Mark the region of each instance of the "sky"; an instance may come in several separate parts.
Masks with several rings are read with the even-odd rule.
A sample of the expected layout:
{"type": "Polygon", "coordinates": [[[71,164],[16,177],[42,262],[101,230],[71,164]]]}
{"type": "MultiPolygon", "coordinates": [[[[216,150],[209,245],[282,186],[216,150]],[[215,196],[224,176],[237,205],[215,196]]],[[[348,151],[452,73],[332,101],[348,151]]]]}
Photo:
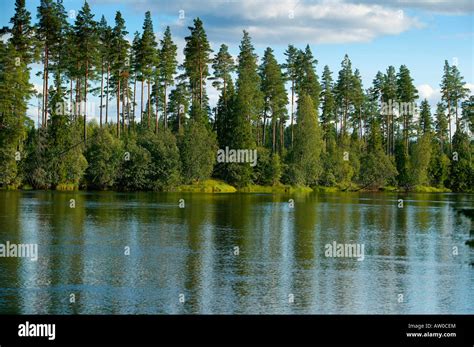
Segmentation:
{"type": "MultiPolygon", "coordinates": [[[[439,85],[442,77],[444,60],[452,64],[457,64],[469,88],[474,94],[474,0],[244,0],[88,0],[97,21],[103,14],[111,26],[116,12],[121,10],[131,40],[135,31],[141,32],[145,11],[151,11],[155,33],[160,40],[166,26],[170,26],[175,41],[178,45],[179,62],[183,59],[184,38],[189,32],[188,28],[196,17],[201,17],[213,50],[217,52],[222,43],[227,44],[232,55],[237,56],[243,29],[250,33],[258,55],[262,56],[266,47],[272,46],[279,62],[284,63],[284,53],[289,43],[303,49],[308,43],[317,61],[317,72],[320,76],[324,66],[328,64],[336,80],[344,54],[348,54],[352,62],[352,67],[360,69],[365,89],[370,86],[377,71],[385,72],[389,64],[398,68],[404,63],[410,70],[421,99],[426,97],[433,108],[440,98],[439,85]]],[[[0,26],[7,26],[14,13],[14,0],[0,0],[0,26]]],[[[62,0],[70,16],[69,21],[73,23],[74,17],[83,5],[84,0],[62,0]]],[[[32,18],[36,22],[36,10],[40,0],[26,0],[27,8],[32,14],[32,18]]],[[[211,106],[217,101],[218,93],[209,85],[208,89],[211,106]]],[[[33,66],[32,82],[41,90],[41,80],[33,75],[40,66],[33,66]]],[[[37,113],[32,106],[29,111],[30,117],[37,113]]]]}

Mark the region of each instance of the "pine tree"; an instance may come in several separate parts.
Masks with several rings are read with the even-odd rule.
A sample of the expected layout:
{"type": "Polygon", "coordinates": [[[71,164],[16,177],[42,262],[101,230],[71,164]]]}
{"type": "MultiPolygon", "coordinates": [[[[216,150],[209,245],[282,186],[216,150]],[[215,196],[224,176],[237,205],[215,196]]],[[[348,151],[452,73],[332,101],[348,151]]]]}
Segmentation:
{"type": "Polygon", "coordinates": [[[452,99],[452,104],[454,105],[455,119],[456,128],[459,127],[458,114],[458,110],[460,102],[469,95],[469,88],[466,87],[466,82],[462,79],[464,79],[461,75],[456,65],[451,66],[452,89],[451,97],[452,99]]]}
{"type": "Polygon", "coordinates": [[[410,75],[410,72],[406,66],[402,65],[397,76],[397,96],[401,106],[399,109],[400,116],[403,121],[403,136],[405,143],[405,147],[408,151],[409,144],[409,140],[413,126],[412,122],[414,114],[414,108],[409,105],[413,105],[415,101],[418,97],[417,90],[413,83],[413,80],[410,75]]]}
{"type": "Polygon", "coordinates": [[[446,108],[443,103],[441,103],[441,102],[437,104],[436,115],[436,121],[435,125],[436,137],[440,143],[442,152],[445,153],[446,148],[445,147],[446,143],[449,138],[448,129],[448,121],[446,115],[446,108]]]}
{"type": "Polygon", "coordinates": [[[317,184],[322,172],[322,163],[320,158],[322,150],[322,136],[315,108],[311,97],[303,93],[298,99],[297,122],[295,132],[296,133],[294,146],[289,155],[291,167],[289,176],[292,184],[312,186],[317,184]]]}
{"type": "Polygon", "coordinates": [[[393,105],[399,103],[398,96],[398,84],[396,72],[395,68],[393,66],[389,66],[386,73],[383,77],[382,88],[382,96],[381,96],[383,104],[382,110],[386,109],[386,112],[381,112],[381,116],[385,118],[386,138],[386,153],[390,155],[394,155],[395,145],[395,134],[396,124],[395,111],[393,105]]]}
{"type": "Polygon", "coordinates": [[[23,144],[26,131],[28,101],[33,94],[32,86],[29,82],[30,76],[30,70],[28,66],[33,60],[32,50],[33,42],[33,36],[30,13],[26,10],[24,1],[17,0],[15,4],[15,13],[10,22],[12,26],[10,31],[11,35],[8,41],[0,43],[0,187],[9,186],[17,187],[21,182],[21,160],[25,155],[23,144]]]}
{"type": "MultiPolygon", "coordinates": [[[[131,71],[133,75],[133,99],[132,103],[133,107],[132,113],[133,123],[135,123],[136,115],[136,96],[137,84],[141,76],[141,72],[140,49],[140,44],[141,38],[139,32],[135,32],[133,41],[131,47],[131,71]]],[[[143,100],[140,107],[143,109],[143,100]]],[[[142,120],[142,114],[140,114],[140,120],[142,120]]],[[[142,96],[143,94],[143,84],[142,86],[142,96]]],[[[140,111],[143,112],[143,110],[140,111]]]]}
{"type": "Polygon", "coordinates": [[[218,102],[215,122],[215,126],[217,133],[218,142],[221,148],[225,148],[226,144],[230,142],[228,140],[230,136],[228,130],[231,114],[231,103],[234,96],[234,88],[231,74],[235,71],[236,67],[233,59],[231,55],[228,51],[228,47],[224,44],[222,44],[219,51],[215,56],[212,66],[214,73],[212,85],[221,93],[218,102]]]}
{"type": "Polygon", "coordinates": [[[331,123],[336,121],[336,108],[334,92],[334,85],[332,77],[332,73],[327,65],[324,68],[322,76],[322,93],[321,91],[322,107],[321,121],[323,128],[323,135],[327,145],[327,140],[331,133],[335,131],[331,123]]]}
{"type": "MultiPolygon", "coordinates": [[[[128,52],[129,48],[129,44],[125,37],[128,33],[125,27],[125,22],[120,12],[118,10],[115,17],[115,25],[112,32],[112,50],[111,54],[112,62],[112,85],[116,92],[117,122],[116,126],[117,132],[117,136],[120,137],[120,130],[121,126],[120,117],[120,101],[124,99],[122,91],[124,82],[128,76],[128,72],[130,67],[129,54],[128,52]]],[[[123,116],[125,112],[122,107],[123,116]]]]}
{"type": "Polygon", "coordinates": [[[316,111],[319,109],[319,98],[321,89],[315,69],[316,64],[317,66],[317,61],[314,57],[308,44],[304,51],[299,51],[297,55],[296,62],[296,90],[298,97],[304,94],[311,97],[316,111]]]}
{"type": "Polygon", "coordinates": [[[451,144],[452,131],[451,128],[452,102],[452,98],[454,86],[452,75],[452,70],[447,60],[445,60],[444,69],[444,73],[442,79],[441,86],[440,84],[441,90],[441,98],[444,103],[447,110],[447,120],[449,140],[449,144],[451,144]]]}
{"type": "MultiPolygon", "coordinates": [[[[236,84],[236,96],[229,128],[229,132],[232,134],[230,148],[237,149],[246,149],[251,150],[255,148],[257,135],[252,134],[252,124],[257,124],[263,108],[263,95],[261,91],[261,80],[258,73],[257,58],[248,32],[245,31],[240,45],[239,62],[237,71],[238,77],[236,84]]],[[[229,163],[227,166],[229,181],[240,186],[247,186],[251,181],[251,169],[249,163],[229,163]]]]}
{"type": "Polygon", "coordinates": [[[183,65],[186,75],[189,80],[191,94],[192,104],[191,108],[192,118],[202,118],[208,111],[206,92],[205,88],[206,84],[206,80],[209,76],[209,64],[213,61],[210,57],[212,51],[205,32],[202,21],[197,17],[194,21],[194,26],[188,28],[191,32],[190,36],[185,37],[186,45],[184,49],[184,53],[185,59],[183,65]]]}
{"type": "Polygon", "coordinates": [[[108,24],[104,16],[102,16],[97,28],[98,32],[99,43],[98,52],[99,56],[100,74],[100,95],[99,93],[100,101],[100,117],[99,115],[100,123],[99,123],[102,128],[103,120],[103,113],[104,105],[103,101],[104,97],[104,72],[106,72],[106,84],[105,89],[107,90],[106,97],[106,122],[107,124],[108,106],[108,95],[109,81],[111,53],[111,45],[110,45],[112,34],[112,30],[108,24]]]}
{"type": "Polygon", "coordinates": [[[60,42],[62,22],[60,18],[57,14],[57,7],[53,0],[41,0],[40,4],[37,10],[37,16],[38,22],[36,28],[37,42],[43,50],[42,58],[43,60],[43,98],[42,121],[43,126],[47,126],[49,107],[48,100],[50,61],[52,56],[54,57],[58,49],[58,42],[60,42]]]}
{"type": "Polygon", "coordinates": [[[342,111],[341,118],[341,122],[340,133],[343,138],[346,133],[347,123],[347,119],[350,111],[351,101],[351,89],[353,81],[353,77],[352,66],[351,62],[347,54],[346,54],[341,64],[342,69],[339,72],[338,78],[335,89],[336,95],[336,100],[338,109],[342,111]]]}
{"type": "Polygon", "coordinates": [[[148,93],[147,104],[147,122],[148,128],[150,128],[151,118],[151,80],[153,72],[153,68],[157,63],[158,56],[157,53],[157,45],[153,29],[153,25],[150,11],[145,12],[145,18],[143,26],[143,31],[140,42],[139,61],[142,76],[141,77],[142,86],[141,99],[142,99],[141,106],[141,112],[143,115],[143,84],[146,79],[147,82],[147,89],[148,93]]]}
{"type": "Polygon", "coordinates": [[[424,99],[421,104],[421,107],[419,117],[419,127],[421,134],[431,133],[432,131],[432,127],[431,112],[429,103],[427,99],[424,99]]]}
{"type": "Polygon", "coordinates": [[[75,39],[75,43],[77,47],[78,56],[77,58],[79,63],[80,63],[82,75],[84,78],[84,124],[83,131],[84,141],[87,142],[87,100],[89,79],[94,79],[94,68],[97,64],[99,51],[98,42],[99,38],[97,24],[94,19],[87,1],[85,1],[83,6],[78,13],[74,26],[75,39]]]}
{"type": "Polygon", "coordinates": [[[286,62],[283,66],[286,71],[285,75],[287,80],[291,82],[291,104],[290,115],[291,121],[290,119],[291,135],[291,145],[293,148],[294,138],[294,112],[295,90],[295,86],[297,77],[297,73],[298,69],[297,66],[298,50],[293,45],[289,45],[287,51],[286,49],[285,56],[287,57],[286,62]]]}
{"type": "Polygon", "coordinates": [[[177,83],[176,88],[171,91],[167,111],[170,116],[170,122],[172,126],[173,131],[178,133],[181,137],[183,134],[183,129],[185,122],[186,115],[189,111],[189,94],[186,83],[182,82],[177,83]]]}
{"type": "Polygon", "coordinates": [[[34,52],[34,29],[31,23],[31,14],[26,9],[25,4],[25,0],[15,0],[15,13],[9,22],[13,25],[10,31],[11,35],[10,41],[20,58],[20,62],[24,61],[27,66],[35,60],[34,52]]]}
{"type": "MultiPolygon", "coordinates": [[[[260,67],[261,87],[264,98],[264,106],[262,132],[263,132],[262,145],[265,145],[266,119],[270,117],[272,124],[272,153],[276,153],[277,149],[277,136],[276,132],[278,123],[282,127],[286,119],[286,106],[288,102],[284,83],[285,83],[284,77],[278,64],[271,48],[267,48],[265,51],[262,63],[260,67]]],[[[282,155],[283,147],[283,131],[280,131],[280,145],[279,151],[282,155]]]]}
{"type": "Polygon", "coordinates": [[[163,38],[161,41],[161,48],[159,52],[159,78],[160,84],[163,89],[163,111],[164,127],[166,130],[168,126],[167,107],[167,95],[168,87],[174,85],[174,75],[176,74],[177,62],[177,47],[174,43],[172,39],[171,32],[169,26],[168,26],[165,31],[163,38]]]}
{"type": "Polygon", "coordinates": [[[471,95],[470,97],[461,104],[462,112],[462,116],[461,120],[463,123],[465,125],[460,127],[465,129],[463,130],[465,131],[469,130],[474,133],[474,95],[471,95]]]}
{"type": "Polygon", "coordinates": [[[356,69],[352,77],[353,79],[352,83],[351,102],[354,108],[353,113],[353,119],[354,129],[358,127],[359,133],[359,138],[363,138],[363,113],[362,111],[365,99],[365,96],[362,83],[362,79],[360,73],[358,69],[356,69]]]}

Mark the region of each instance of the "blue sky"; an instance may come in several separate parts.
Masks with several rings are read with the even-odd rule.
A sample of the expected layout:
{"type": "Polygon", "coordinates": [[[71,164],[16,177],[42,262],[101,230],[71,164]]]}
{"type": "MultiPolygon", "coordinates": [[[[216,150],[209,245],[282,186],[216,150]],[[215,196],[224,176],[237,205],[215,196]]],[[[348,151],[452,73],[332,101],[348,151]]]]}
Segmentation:
{"type": "MultiPolygon", "coordinates": [[[[181,61],[184,38],[188,33],[187,28],[195,17],[200,17],[203,21],[214,51],[218,50],[220,43],[227,43],[233,55],[237,55],[243,28],[248,30],[253,38],[257,53],[260,57],[267,46],[272,46],[280,63],[284,62],[284,52],[289,43],[302,48],[308,43],[319,62],[317,67],[318,75],[327,64],[336,78],[344,54],[348,53],[354,67],[361,71],[365,88],[369,87],[377,71],[385,71],[389,65],[399,66],[404,63],[411,71],[421,97],[427,97],[433,107],[439,99],[439,88],[444,60],[457,64],[469,87],[474,91],[474,1],[470,0],[363,0],[359,1],[343,0],[180,0],[89,0],[98,21],[103,13],[111,26],[116,12],[121,11],[125,19],[130,38],[136,30],[141,31],[145,11],[150,9],[154,23],[154,29],[159,39],[165,27],[169,25],[180,50],[179,55],[181,61]]],[[[7,25],[14,12],[14,0],[2,0],[0,4],[0,25],[7,25]]],[[[64,5],[73,17],[83,4],[84,0],[64,0],[64,5]]],[[[36,21],[36,9],[40,0],[26,0],[28,9],[36,21]]],[[[211,104],[217,99],[217,92],[209,88],[211,104]]],[[[41,81],[34,77],[33,83],[41,85],[41,81]]]]}

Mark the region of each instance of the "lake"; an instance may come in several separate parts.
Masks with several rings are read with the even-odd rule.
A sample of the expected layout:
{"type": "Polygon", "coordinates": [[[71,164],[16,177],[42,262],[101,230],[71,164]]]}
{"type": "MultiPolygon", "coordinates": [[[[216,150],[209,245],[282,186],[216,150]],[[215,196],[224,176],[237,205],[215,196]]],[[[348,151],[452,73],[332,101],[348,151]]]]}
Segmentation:
{"type": "Polygon", "coordinates": [[[474,250],[464,243],[470,238],[471,221],[455,209],[474,207],[474,194],[325,193],[296,195],[247,194],[125,193],[103,192],[0,191],[0,243],[38,244],[38,259],[0,257],[0,314],[244,314],[359,314],[370,313],[417,314],[474,313],[474,250]],[[334,243],[364,245],[364,257],[328,257],[325,250],[334,243]]]}

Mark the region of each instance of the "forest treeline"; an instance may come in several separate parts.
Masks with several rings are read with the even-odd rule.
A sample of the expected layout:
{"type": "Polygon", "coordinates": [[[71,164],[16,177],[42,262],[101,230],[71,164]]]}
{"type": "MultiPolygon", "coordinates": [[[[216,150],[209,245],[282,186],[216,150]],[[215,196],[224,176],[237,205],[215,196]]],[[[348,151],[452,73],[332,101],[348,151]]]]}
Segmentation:
{"type": "Polygon", "coordinates": [[[269,46],[259,60],[248,32],[244,31],[238,58],[234,59],[224,43],[213,53],[201,19],[195,19],[185,40],[184,61],[180,66],[177,60],[177,47],[168,26],[160,39],[155,36],[150,12],[146,12],[142,31],[134,33],[132,43],[128,41],[125,21],[120,12],[116,12],[114,23],[108,24],[104,16],[97,19],[86,1],[71,25],[61,0],[40,0],[34,25],[23,0],[16,0],[15,12],[9,26],[2,28],[3,39],[0,45],[0,186],[6,188],[31,187],[37,189],[84,187],[96,189],[145,190],[165,190],[214,177],[239,187],[255,184],[262,185],[326,186],[344,189],[375,189],[391,186],[406,190],[427,186],[456,191],[472,191],[474,184],[472,156],[474,147],[468,134],[473,131],[474,96],[469,94],[457,65],[445,62],[441,86],[442,101],[436,105],[434,115],[427,100],[422,100],[418,108],[411,107],[420,98],[408,68],[389,66],[385,72],[378,72],[369,88],[364,90],[359,70],[353,68],[349,56],[345,56],[336,75],[325,65],[319,77],[316,71],[317,62],[309,46],[301,50],[290,44],[285,53],[286,61],[280,64],[269,46]],[[216,150],[225,148],[258,150],[257,166],[248,163],[216,162],[216,150]],[[30,81],[32,64],[41,64],[42,93],[35,92],[30,81]],[[210,107],[206,88],[210,83],[219,91],[217,107],[210,107]],[[27,115],[28,104],[38,100],[38,126],[27,115]],[[100,102],[97,121],[91,121],[89,106],[93,97],[100,102]]]}

